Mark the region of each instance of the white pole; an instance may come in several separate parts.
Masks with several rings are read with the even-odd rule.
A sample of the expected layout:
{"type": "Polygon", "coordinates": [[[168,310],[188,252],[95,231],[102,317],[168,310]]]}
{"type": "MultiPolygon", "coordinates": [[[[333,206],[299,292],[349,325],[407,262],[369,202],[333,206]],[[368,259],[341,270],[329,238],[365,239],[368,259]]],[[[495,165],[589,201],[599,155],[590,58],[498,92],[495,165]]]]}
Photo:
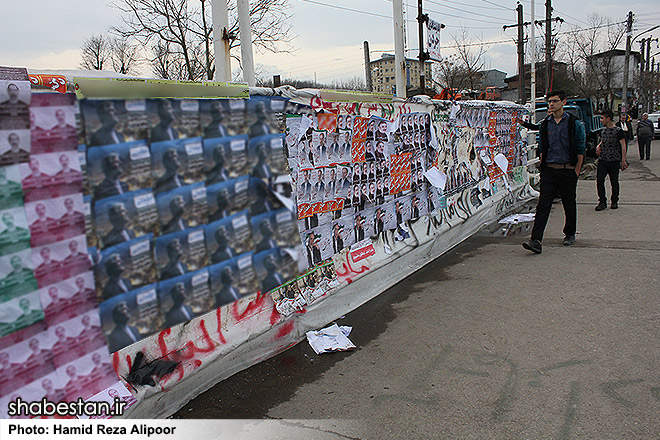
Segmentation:
{"type": "Polygon", "coordinates": [[[222,37],[228,32],[229,28],[227,0],[212,0],[211,5],[212,9],[213,41],[215,57],[215,80],[221,82],[227,82],[231,80],[230,41],[222,37]]]}
{"type": "Polygon", "coordinates": [[[393,0],[394,35],[395,55],[395,67],[396,89],[396,96],[406,99],[405,70],[404,36],[403,4],[402,0],[393,0]]]}
{"type": "MultiPolygon", "coordinates": [[[[530,36],[531,46],[531,56],[530,60],[531,68],[531,93],[532,113],[536,112],[535,111],[536,95],[536,70],[535,37],[535,0],[531,0],[531,32],[530,36]]],[[[519,84],[523,84],[522,78],[519,84]]],[[[534,118],[532,118],[532,122],[535,122],[534,118]]]]}
{"type": "Polygon", "coordinates": [[[241,46],[241,62],[243,70],[243,80],[248,83],[249,86],[254,87],[256,83],[255,78],[253,54],[252,47],[249,8],[249,0],[237,0],[237,9],[239,20],[239,31],[241,46]]]}

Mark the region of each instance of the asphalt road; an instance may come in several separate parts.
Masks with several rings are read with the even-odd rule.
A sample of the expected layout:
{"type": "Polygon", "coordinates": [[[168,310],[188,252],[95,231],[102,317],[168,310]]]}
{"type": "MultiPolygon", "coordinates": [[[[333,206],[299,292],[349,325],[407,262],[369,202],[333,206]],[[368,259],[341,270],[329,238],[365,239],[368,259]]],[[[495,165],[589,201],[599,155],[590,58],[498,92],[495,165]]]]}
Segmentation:
{"type": "Polygon", "coordinates": [[[309,420],[308,438],[419,439],[660,439],[660,141],[653,141],[652,161],[638,161],[636,143],[630,145],[631,167],[620,175],[622,192],[619,210],[593,211],[597,202],[595,180],[580,180],[578,190],[578,234],[575,246],[562,247],[563,212],[560,204],[554,205],[541,255],[531,254],[520,246],[526,235],[505,237],[480,233],[337,322],[354,327],[350,338],[359,348],[353,352],[315,355],[305,340],[286,352],[229,378],[195,399],[177,413],[174,418],[296,419],[309,420]],[[338,420],[330,429],[322,428],[311,419],[338,420]]]}

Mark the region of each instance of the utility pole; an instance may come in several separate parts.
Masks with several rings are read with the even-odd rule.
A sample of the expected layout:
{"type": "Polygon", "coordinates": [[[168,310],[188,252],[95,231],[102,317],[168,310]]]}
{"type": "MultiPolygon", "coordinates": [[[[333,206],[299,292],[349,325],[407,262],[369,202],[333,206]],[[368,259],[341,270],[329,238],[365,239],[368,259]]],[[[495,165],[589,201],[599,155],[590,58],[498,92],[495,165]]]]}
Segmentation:
{"type": "Polygon", "coordinates": [[[552,11],[551,0],[546,0],[546,26],[545,33],[546,31],[545,39],[546,37],[545,48],[545,74],[546,96],[551,89],[551,80],[552,58],[552,27],[551,23],[552,15],[552,11]]]}
{"type": "Polygon", "coordinates": [[[650,61],[651,61],[650,45],[652,41],[658,42],[658,38],[653,38],[651,37],[646,40],[646,90],[647,96],[646,100],[647,108],[647,112],[650,112],[652,107],[651,103],[653,94],[653,72],[650,61]]]}
{"type": "Polygon", "coordinates": [[[423,29],[424,25],[428,20],[428,14],[423,14],[422,4],[422,0],[418,0],[418,14],[417,18],[418,24],[419,50],[419,64],[420,74],[420,93],[425,95],[425,60],[429,58],[428,53],[424,51],[424,37],[423,29]]]}
{"type": "Polygon", "coordinates": [[[365,75],[367,90],[371,92],[373,89],[372,76],[371,78],[370,56],[369,45],[368,41],[364,41],[364,48],[365,70],[365,75]]]}
{"type": "Polygon", "coordinates": [[[524,26],[531,24],[530,22],[523,22],[523,7],[521,3],[519,3],[516,9],[517,13],[518,23],[515,25],[507,25],[503,26],[504,31],[508,28],[514,27],[518,27],[518,39],[517,43],[518,53],[518,104],[524,104],[526,95],[524,81],[524,26]]]}
{"type": "Polygon", "coordinates": [[[228,17],[227,0],[213,0],[211,4],[212,12],[213,41],[215,58],[215,80],[221,82],[226,82],[231,81],[231,67],[230,48],[231,38],[228,32],[229,26],[228,17]]]}
{"type": "Polygon", "coordinates": [[[565,21],[562,18],[556,17],[553,21],[552,16],[552,11],[551,0],[546,0],[546,19],[542,21],[536,21],[533,23],[547,26],[546,27],[545,56],[545,85],[546,95],[551,90],[552,74],[552,21],[561,22],[565,21]]]}
{"type": "Polygon", "coordinates": [[[627,35],[626,42],[626,46],[623,77],[622,104],[622,112],[627,112],[628,92],[629,64],[630,59],[631,43],[632,34],[633,16],[633,12],[629,10],[627,21],[627,27],[626,31],[627,35]]]}
{"type": "Polygon", "coordinates": [[[252,43],[251,26],[249,6],[249,0],[237,0],[237,11],[239,22],[239,29],[241,52],[241,62],[243,70],[243,79],[250,87],[254,87],[256,83],[252,43]]]}
{"type": "MultiPolygon", "coordinates": [[[[530,64],[531,66],[531,92],[532,112],[536,111],[535,110],[536,94],[536,73],[535,32],[535,25],[532,25],[530,30],[531,50],[530,64]]],[[[531,0],[531,18],[532,24],[535,20],[535,0],[531,0]]]]}
{"type": "Polygon", "coordinates": [[[403,6],[403,0],[393,0],[393,20],[394,34],[395,56],[395,71],[396,85],[395,96],[406,99],[405,73],[404,33],[403,6]]]}

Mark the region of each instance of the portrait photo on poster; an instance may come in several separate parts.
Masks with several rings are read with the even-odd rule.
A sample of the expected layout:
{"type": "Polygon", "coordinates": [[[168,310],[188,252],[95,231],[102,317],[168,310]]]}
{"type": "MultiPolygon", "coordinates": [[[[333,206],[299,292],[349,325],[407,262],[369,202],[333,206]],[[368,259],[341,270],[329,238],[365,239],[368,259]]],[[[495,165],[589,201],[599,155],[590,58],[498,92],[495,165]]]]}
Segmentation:
{"type": "Polygon", "coordinates": [[[239,255],[254,249],[252,231],[247,210],[214,222],[204,226],[206,239],[206,245],[210,263],[214,264],[231,259],[239,255]]]}
{"type": "Polygon", "coordinates": [[[146,140],[135,141],[87,149],[86,165],[92,194],[95,200],[99,200],[137,190],[151,188],[154,182],[151,167],[151,155],[149,146],[146,140]]]}
{"type": "Polygon", "coordinates": [[[28,226],[28,222],[23,207],[17,207],[0,210],[0,256],[5,256],[30,248],[30,232],[28,226]]]}
{"type": "Polygon", "coordinates": [[[157,287],[161,313],[164,320],[164,328],[169,328],[181,323],[187,322],[199,315],[207,312],[213,308],[214,303],[214,299],[209,286],[209,273],[207,268],[159,282],[157,287]]]}
{"type": "Polygon", "coordinates": [[[247,132],[246,119],[246,107],[245,100],[239,99],[204,99],[199,101],[199,108],[200,120],[203,130],[202,134],[205,139],[233,136],[244,134],[247,132]]]}
{"type": "Polygon", "coordinates": [[[156,265],[158,270],[159,280],[169,279],[186,273],[200,269],[208,265],[208,260],[205,239],[205,231],[203,225],[195,228],[190,228],[155,238],[154,248],[156,265]]]}
{"type": "Polygon", "coordinates": [[[147,99],[146,105],[147,111],[147,117],[149,125],[149,139],[151,143],[188,138],[200,137],[202,134],[200,123],[199,104],[199,100],[191,99],[147,99]]]}
{"type": "Polygon", "coordinates": [[[0,256],[0,301],[6,301],[18,295],[29,293],[38,289],[38,284],[34,275],[32,261],[32,252],[29,248],[9,255],[0,256]]]}
{"type": "Polygon", "coordinates": [[[86,136],[86,146],[92,147],[115,144],[140,140],[148,139],[148,130],[146,110],[146,103],[144,99],[111,100],[98,100],[84,99],[79,101],[81,112],[83,117],[86,136]]]}
{"type": "Polygon", "coordinates": [[[75,150],[79,143],[80,114],[75,95],[71,93],[64,94],[60,93],[41,93],[33,95],[30,109],[30,120],[32,153],[36,154],[75,150]]]}
{"type": "Polygon", "coordinates": [[[0,130],[25,130],[30,128],[29,109],[31,98],[31,87],[30,82],[0,79],[0,130]]]}
{"type": "Polygon", "coordinates": [[[206,187],[201,181],[197,183],[163,192],[156,193],[156,201],[158,212],[158,216],[161,234],[167,234],[180,231],[206,223],[208,216],[207,198],[206,187]]]}
{"type": "Polygon", "coordinates": [[[248,147],[248,137],[244,134],[235,136],[219,138],[203,139],[205,180],[207,185],[223,182],[230,179],[249,174],[248,147]]]}
{"type": "Polygon", "coordinates": [[[151,284],[115,296],[102,302],[99,307],[99,313],[108,345],[108,350],[112,353],[136,342],[163,329],[162,315],[160,310],[156,284],[151,284]]]}
{"type": "Polygon", "coordinates": [[[151,190],[145,189],[110,197],[93,203],[93,209],[95,230],[102,249],[129,241],[140,236],[158,231],[158,212],[155,198],[151,190]]]}
{"type": "Polygon", "coordinates": [[[136,288],[156,282],[156,269],[152,255],[153,236],[149,234],[144,236],[106,249],[102,251],[100,260],[95,266],[95,274],[98,298],[105,300],[122,293],[126,293],[136,288]]]}
{"type": "Polygon", "coordinates": [[[243,210],[248,209],[250,203],[249,194],[249,186],[250,180],[249,175],[206,186],[208,213],[209,211],[207,224],[222,219],[243,210]]]}
{"type": "Polygon", "coordinates": [[[154,182],[154,193],[166,191],[196,182],[200,182],[204,180],[204,153],[201,137],[157,142],[151,142],[152,171],[154,182]]]}
{"type": "Polygon", "coordinates": [[[96,291],[94,287],[94,276],[92,270],[59,282],[45,287],[39,290],[39,294],[42,307],[44,311],[46,323],[51,326],[72,318],[81,313],[85,313],[97,307],[97,302],[96,291]]]}
{"type": "Polygon", "coordinates": [[[0,130],[0,166],[28,162],[29,160],[31,150],[30,139],[30,130],[9,129],[11,130],[0,130]]]}

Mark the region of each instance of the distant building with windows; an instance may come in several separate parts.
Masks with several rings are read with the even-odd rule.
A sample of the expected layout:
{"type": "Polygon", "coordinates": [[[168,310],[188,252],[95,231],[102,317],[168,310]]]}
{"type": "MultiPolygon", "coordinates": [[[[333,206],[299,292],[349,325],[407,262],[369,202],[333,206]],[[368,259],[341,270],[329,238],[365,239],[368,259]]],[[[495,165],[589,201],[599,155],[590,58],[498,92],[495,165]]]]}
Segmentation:
{"type": "MultiPolygon", "coordinates": [[[[395,58],[393,54],[385,53],[380,59],[370,62],[370,69],[371,81],[374,92],[394,93],[396,84],[395,63],[395,58]]],[[[416,59],[406,58],[406,74],[405,81],[407,89],[419,89],[420,85],[420,62],[416,59]]],[[[435,88],[433,84],[430,80],[431,76],[431,61],[424,61],[425,83],[426,89],[435,88]]]]}

